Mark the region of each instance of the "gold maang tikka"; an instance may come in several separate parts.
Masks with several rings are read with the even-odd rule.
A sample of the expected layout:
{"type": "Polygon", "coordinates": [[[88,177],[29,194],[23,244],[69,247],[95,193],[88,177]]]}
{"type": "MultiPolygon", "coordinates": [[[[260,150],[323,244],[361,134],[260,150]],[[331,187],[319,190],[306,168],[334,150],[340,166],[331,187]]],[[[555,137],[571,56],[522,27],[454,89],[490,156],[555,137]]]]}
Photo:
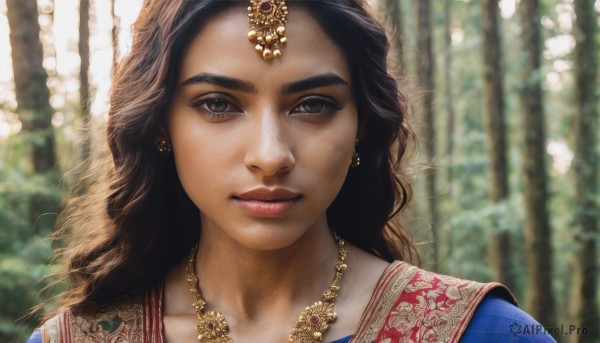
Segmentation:
{"type": "Polygon", "coordinates": [[[281,56],[281,49],[286,43],[287,39],[285,35],[286,30],[285,25],[287,18],[288,8],[284,0],[251,0],[248,9],[248,16],[251,29],[248,33],[248,39],[255,44],[255,51],[262,56],[264,60],[268,61],[281,56]]]}

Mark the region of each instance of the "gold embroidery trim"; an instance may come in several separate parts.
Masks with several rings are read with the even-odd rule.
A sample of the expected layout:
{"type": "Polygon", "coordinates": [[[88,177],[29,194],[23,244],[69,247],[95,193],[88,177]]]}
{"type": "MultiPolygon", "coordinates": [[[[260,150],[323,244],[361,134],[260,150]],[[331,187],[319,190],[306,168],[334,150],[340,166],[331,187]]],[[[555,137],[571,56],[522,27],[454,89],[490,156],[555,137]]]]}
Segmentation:
{"type": "Polygon", "coordinates": [[[382,276],[359,324],[357,332],[352,338],[350,343],[370,343],[374,341],[385,322],[387,315],[390,311],[407,284],[414,276],[418,269],[404,262],[398,261],[394,261],[386,270],[382,276]]]}

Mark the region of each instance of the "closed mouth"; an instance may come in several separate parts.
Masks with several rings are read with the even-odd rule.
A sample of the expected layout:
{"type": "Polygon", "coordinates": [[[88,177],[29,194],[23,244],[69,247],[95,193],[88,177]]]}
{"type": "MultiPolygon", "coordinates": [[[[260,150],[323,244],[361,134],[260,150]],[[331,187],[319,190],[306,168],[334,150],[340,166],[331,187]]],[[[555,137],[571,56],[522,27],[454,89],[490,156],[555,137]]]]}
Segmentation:
{"type": "Polygon", "coordinates": [[[294,206],[303,196],[300,194],[290,190],[282,188],[276,188],[272,189],[261,187],[240,194],[232,196],[232,199],[248,213],[253,216],[267,218],[280,217],[291,211],[294,206]]]}
{"type": "Polygon", "coordinates": [[[276,188],[272,189],[261,187],[239,194],[233,196],[232,198],[236,200],[247,201],[275,202],[283,202],[294,201],[300,199],[302,195],[293,191],[287,189],[281,188],[276,188]]]}

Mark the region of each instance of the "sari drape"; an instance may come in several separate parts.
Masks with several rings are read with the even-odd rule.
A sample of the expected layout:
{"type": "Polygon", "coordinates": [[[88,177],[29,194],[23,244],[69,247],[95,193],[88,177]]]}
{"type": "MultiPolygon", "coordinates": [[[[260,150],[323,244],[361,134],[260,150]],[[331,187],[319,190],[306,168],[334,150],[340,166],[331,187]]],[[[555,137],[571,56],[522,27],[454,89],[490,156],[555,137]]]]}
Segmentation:
{"type": "MultiPolygon", "coordinates": [[[[508,289],[499,283],[479,283],[474,281],[464,280],[423,270],[404,262],[396,261],[389,265],[381,277],[362,316],[357,330],[350,340],[350,343],[359,343],[382,342],[389,343],[412,342],[458,342],[482,299],[491,292],[515,304],[514,298],[508,289]]],[[[162,282],[151,289],[138,295],[130,295],[116,304],[89,314],[75,314],[70,311],[64,311],[46,322],[42,328],[43,343],[102,342],[163,343],[162,314],[162,300],[163,286],[162,282]]]]}

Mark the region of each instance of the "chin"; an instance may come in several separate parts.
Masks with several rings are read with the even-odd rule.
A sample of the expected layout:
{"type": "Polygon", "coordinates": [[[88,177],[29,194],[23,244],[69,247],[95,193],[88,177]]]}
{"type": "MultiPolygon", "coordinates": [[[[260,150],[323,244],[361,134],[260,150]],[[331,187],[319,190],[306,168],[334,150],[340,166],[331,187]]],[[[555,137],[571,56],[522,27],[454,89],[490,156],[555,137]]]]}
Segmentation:
{"type": "Polygon", "coordinates": [[[248,228],[243,231],[230,236],[230,238],[234,240],[240,245],[248,249],[260,251],[271,251],[284,249],[291,246],[298,241],[307,233],[307,229],[301,230],[296,227],[286,227],[280,224],[279,225],[267,226],[258,225],[248,228]]]}

